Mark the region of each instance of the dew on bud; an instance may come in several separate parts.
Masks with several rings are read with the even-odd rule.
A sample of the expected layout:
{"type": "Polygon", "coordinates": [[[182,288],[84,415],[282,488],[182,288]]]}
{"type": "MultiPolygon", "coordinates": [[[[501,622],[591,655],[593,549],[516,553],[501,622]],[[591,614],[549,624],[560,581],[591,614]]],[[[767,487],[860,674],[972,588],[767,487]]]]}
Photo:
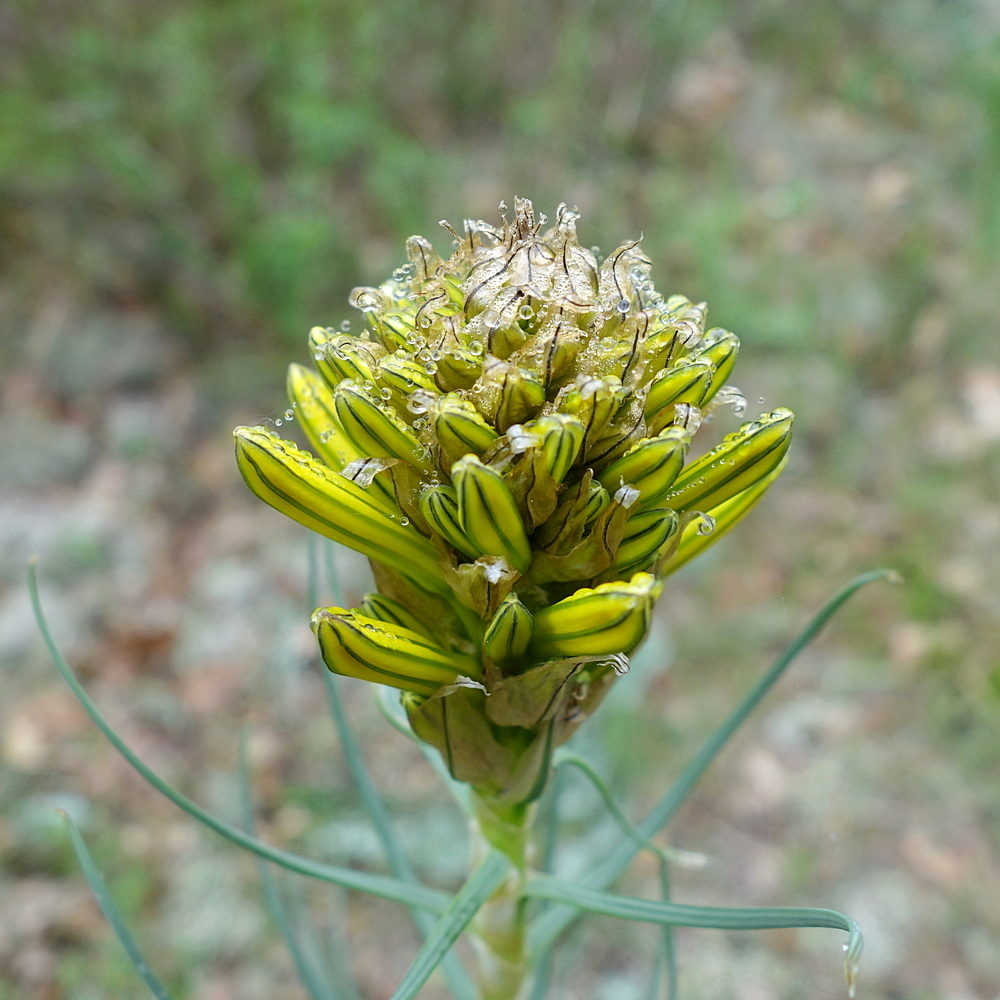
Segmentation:
{"type": "Polygon", "coordinates": [[[518,311],[518,318],[524,320],[530,320],[534,315],[534,310],[529,304],[523,304],[518,311]]]}
{"type": "Polygon", "coordinates": [[[709,536],[714,532],[716,525],[715,519],[710,515],[701,511],[695,513],[698,520],[696,532],[699,536],[709,536]]]}

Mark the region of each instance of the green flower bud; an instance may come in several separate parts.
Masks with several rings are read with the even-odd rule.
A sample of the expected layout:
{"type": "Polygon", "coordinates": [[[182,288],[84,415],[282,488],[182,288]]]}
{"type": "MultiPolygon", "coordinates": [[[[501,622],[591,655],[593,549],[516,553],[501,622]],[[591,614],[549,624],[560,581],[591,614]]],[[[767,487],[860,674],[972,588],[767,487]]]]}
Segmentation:
{"type": "Polygon", "coordinates": [[[317,462],[312,456],[262,427],[238,427],[235,432],[237,463],[247,485],[263,501],[300,523],[377,561],[398,564],[401,572],[419,580],[430,589],[443,590],[438,554],[432,544],[412,528],[402,525],[360,486],[317,462]]]}
{"type": "Polygon", "coordinates": [[[545,387],[534,373],[498,358],[489,356],[484,361],[482,376],[470,390],[472,402],[485,419],[499,430],[504,431],[514,424],[520,423],[535,415],[545,401],[545,387]]]}
{"type": "Polygon", "coordinates": [[[434,632],[429,626],[400,602],[380,593],[369,593],[364,596],[361,602],[360,610],[364,616],[389,625],[405,628],[434,640],[434,632]]]}
{"type": "Polygon", "coordinates": [[[642,641],[648,628],[652,605],[663,586],[649,573],[638,573],[628,582],[618,581],[601,584],[594,589],[584,588],[567,598],[537,612],[534,617],[535,630],[528,656],[535,662],[569,656],[599,656],[619,653],[628,654],[642,641]]]}
{"type": "Polygon", "coordinates": [[[296,417],[314,452],[327,466],[339,471],[361,456],[353,443],[345,434],[336,415],[333,394],[322,378],[314,372],[300,365],[292,364],[289,368],[287,383],[288,395],[296,410],[296,417]]]}
{"type": "Polygon", "coordinates": [[[418,391],[428,394],[437,395],[438,390],[432,373],[427,370],[426,366],[408,357],[393,354],[381,359],[377,372],[378,381],[383,387],[379,394],[383,401],[391,403],[396,413],[409,423],[413,422],[415,415],[408,406],[411,394],[418,391]]]}
{"type": "Polygon", "coordinates": [[[523,663],[523,658],[533,635],[533,620],[532,615],[516,595],[511,593],[503,601],[487,628],[483,640],[483,651],[497,664],[502,667],[514,666],[523,663]]]}
{"type": "Polygon", "coordinates": [[[726,436],[722,443],[687,467],[662,501],[679,512],[698,510],[708,512],[768,476],[780,465],[790,445],[793,416],[788,409],[778,409],[742,426],[739,431],[726,436]]]}
{"type": "Polygon", "coordinates": [[[315,326],[309,334],[309,344],[319,372],[330,387],[334,388],[345,379],[352,379],[360,383],[376,381],[379,362],[386,356],[386,349],[379,344],[344,334],[338,334],[315,326]]]}
{"type": "Polygon", "coordinates": [[[525,573],[531,565],[532,550],[515,500],[500,474],[470,454],[454,464],[451,471],[457,494],[460,524],[465,533],[473,542],[481,554],[501,556],[520,572],[525,573]]]}
{"type": "Polygon", "coordinates": [[[599,480],[608,490],[615,490],[626,483],[639,490],[642,506],[653,506],[668,492],[681,472],[692,436],[690,432],[680,427],[669,427],[656,437],[644,439],[605,469],[599,480]]]}
{"type": "Polygon", "coordinates": [[[431,436],[438,450],[439,464],[448,468],[465,455],[473,454],[480,458],[497,440],[498,434],[483,418],[471,403],[455,394],[449,394],[437,400],[424,399],[418,395],[419,408],[427,411],[431,436]]]}
{"type": "Polygon", "coordinates": [[[458,501],[455,489],[449,486],[440,485],[427,487],[420,492],[419,500],[420,510],[431,529],[456,551],[474,560],[480,553],[477,549],[476,543],[471,540],[461,526],[458,501]]]}
{"type": "Polygon", "coordinates": [[[772,472],[753,485],[711,509],[711,515],[690,518],[682,529],[676,547],[659,565],[658,572],[661,578],[674,572],[720,539],[757,505],[771,485],[783,471],[788,459],[787,454],[772,472]]]}
{"type": "Polygon", "coordinates": [[[657,422],[663,427],[673,419],[673,406],[678,403],[690,403],[698,406],[711,390],[715,373],[714,367],[708,358],[682,360],[669,369],[662,370],[651,380],[643,411],[653,427],[657,422]]]}
{"type": "Polygon", "coordinates": [[[448,392],[471,388],[482,375],[483,365],[483,351],[480,343],[478,352],[468,348],[457,346],[444,351],[437,363],[437,370],[434,377],[437,386],[443,392],[448,392]]]}
{"type": "Polygon", "coordinates": [[[688,361],[708,360],[713,366],[714,373],[710,392],[699,400],[689,400],[702,407],[726,383],[735,366],[740,345],[740,341],[736,335],[721,328],[714,328],[706,334],[703,344],[689,355],[688,361]]]}
{"type": "Polygon", "coordinates": [[[318,639],[323,659],[329,669],[336,673],[404,689],[419,694],[430,695],[444,685],[454,683],[460,676],[479,677],[480,667],[476,658],[444,649],[418,632],[372,619],[347,609],[333,607],[316,609],[312,617],[312,628],[318,639]]]}
{"type": "Polygon", "coordinates": [[[585,429],[583,450],[589,452],[593,444],[605,431],[624,401],[626,392],[619,379],[604,379],[579,377],[574,385],[565,387],[557,398],[556,404],[561,412],[571,414],[581,421],[585,429]]]}
{"type": "Polygon", "coordinates": [[[399,418],[393,410],[380,406],[373,397],[358,384],[348,380],[340,383],[335,390],[334,399],[337,416],[346,434],[362,454],[372,457],[398,458],[424,471],[429,469],[429,460],[425,449],[404,421],[399,418]]]}
{"type": "Polygon", "coordinates": [[[616,554],[616,564],[614,570],[619,576],[652,569],[663,554],[668,543],[678,530],[679,517],[675,511],[663,507],[638,511],[629,518],[616,554]]]}

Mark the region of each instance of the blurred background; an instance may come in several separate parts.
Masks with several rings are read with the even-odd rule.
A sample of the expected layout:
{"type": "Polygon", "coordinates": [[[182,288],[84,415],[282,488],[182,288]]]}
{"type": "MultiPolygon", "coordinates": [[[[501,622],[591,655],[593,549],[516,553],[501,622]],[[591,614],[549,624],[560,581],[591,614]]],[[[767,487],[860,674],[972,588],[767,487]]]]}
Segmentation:
{"type": "MultiPolygon", "coordinates": [[[[1000,997],[1000,557],[1000,322],[1000,4],[995,0],[767,0],[529,5],[500,0],[382,5],[358,1],[10,0],[0,12],[0,483],[0,656],[4,662],[0,788],[0,998],[145,996],[81,878],[55,810],[75,815],[150,962],[178,1000],[291,1000],[305,996],[262,905],[254,863],[191,821],[140,781],[101,739],[53,671],[31,617],[23,573],[35,553],[53,631],[98,703],[147,762],[201,803],[235,820],[239,734],[248,724],[262,834],[313,857],[380,869],[382,864],[323,708],[308,614],[305,534],[246,492],[231,457],[231,427],[284,412],[284,366],[305,361],[307,329],[349,319],[348,290],[388,278],[412,232],[450,247],[437,219],[495,218],[498,202],[526,195],[551,216],[560,200],[582,209],[581,239],[608,250],[642,233],[658,289],[710,301],[710,320],[744,339],[735,381],[751,401],[797,411],[792,462],[776,489],[737,531],[668,583],[652,643],[579,741],[637,818],[826,596],[860,571],[891,565],[905,582],[866,589],[794,669],[727,751],[665,834],[670,844],[707,855],[706,866],[676,873],[676,898],[705,904],[835,906],[862,920],[869,941],[859,980],[867,1000],[1000,997]]],[[[824,931],[729,934],[693,930],[678,935],[683,998],[843,998],[839,933],[824,931]]],[[[461,820],[419,756],[376,715],[364,685],[342,685],[374,771],[425,879],[454,887],[464,865],[461,820]]],[[[316,913],[345,997],[388,998],[418,944],[407,920],[393,906],[285,882],[316,913]]],[[[648,928],[591,917],[559,954],[551,998],[645,998],[657,936],[648,928]]],[[[565,873],[618,837],[586,785],[564,781],[565,873]]],[[[336,562],[349,600],[365,591],[365,566],[342,552],[336,562]]],[[[624,887],[652,893],[653,865],[637,860],[624,887]]]]}

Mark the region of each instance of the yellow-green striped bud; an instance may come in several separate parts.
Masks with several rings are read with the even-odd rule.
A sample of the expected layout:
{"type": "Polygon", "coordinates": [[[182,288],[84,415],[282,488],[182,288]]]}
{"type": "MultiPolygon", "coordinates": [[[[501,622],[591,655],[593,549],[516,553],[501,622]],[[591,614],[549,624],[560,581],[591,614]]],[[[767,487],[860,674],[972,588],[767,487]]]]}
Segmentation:
{"type": "Polygon", "coordinates": [[[686,359],[667,369],[661,370],[651,381],[645,402],[644,409],[650,428],[658,430],[673,420],[674,412],[673,407],[680,403],[688,403],[698,406],[710,392],[714,383],[715,371],[710,359],[703,358],[694,360],[686,359]]]}
{"type": "Polygon", "coordinates": [[[484,361],[482,377],[470,389],[472,401],[483,417],[500,431],[504,431],[510,426],[524,421],[535,415],[545,401],[545,387],[534,373],[490,355],[484,361]]]}
{"type": "Polygon", "coordinates": [[[584,588],[567,598],[537,612],[534,617],[535,631],[529,650],[529,656],[533,662],[572,656],[599,656],[619,653],[628,654],[642,641],[648,629],[652,605],[662,588],[653,575],[640,573],[633,576],[629,582],[617,581],[601,584],[592,589],[584,588]]]}
{"type": "Polygon", "coordinates": [[[396,415],[395,411],[380,405],[373,396],[352,380],[339,383],[333,395],[337,416],[346,434],[363,455],[373,457],[399,458],[424,471],[429,469],[429,459],[426,450],[403,420],[396,415]]]}
{"type": "Polygon", "coordinates": [[[456,551],[473,560],[480,554],[476,545],[462,529],[459,517],[459,508],[456,491],[453,487],[442,485],[425,487],[419,495],[419,508],[431,529],[456,551]]]}
{"type": "Polygon", "coordinates": [[[572,414],[581,421],[585,429],[583,451],[589,452],[593,444],[604,432],[619,410],[627,392],[618,378],[601,378],[579,377],[575,384],[562,390],[556,400],[556,404],[561,412],[572,414]]]}
{"type": "Polygon", "coordinates": [[[478,351],[463,347],[452,347],[444,351],[437,363],[437,370],[434,377],[437,387],[444,392],[471,388],[482,375],[483,363],[483,353],[481,342],[478,351]]]}
{"type": "Polygon", "coordinates": [[[690,518],[681,530],[676,546],[659,565],[658,572],[661,578],[674,572],[716,542],[745,517],[762,498],[770,486],[780,475],[788,461],[787,453],[774,470],[758,482],[713,508],[710,516],[704,515],[690,518]]]}
{"type": "Polygon", "coordinates": [[[415,415],[408,407],[410,396],[416,391],[436,395],[438,390],[432,373],[427,370],[426,366],[413,359],[396,353],[383,358],[379,364],[377,373],[379,382],[383,387],[379,394],[382,400],[392,404],[397,414],[412,423],[415,415]]]}
{"type": "Polygon", "coordinates": [[[327,384],[317,373],[298,364],[291,364],[289,368],[287,382],[288,395],[295,408],[297,420],[307,437],[314,452],[327,466],[339,471],[361,456],[353,442],[345,434],[336,415],[333,395],[327,384]]]}
{"type": "Polygon", "coordinates": [[[416,396],[415,403],[421,408],[426,408],[431,436],[438,450],[440,466],[448,469],[458,460],[468,454],[473,454],[480,458],[497,440],[498,434],[482,417],[472,403],[453,393],[434,400],[416,396]]]}
{"type": "Polygon", "coordinates": [[[663,499],[663,503],[680,512],[699,510],[708,512],[771,474],[780,464],[790,445],[793,417],[791,411],[781,408],[743,425],[737,432],[726,436],[722,443],[686,468],[663,499]]]}
{"type": "Polygon", "coordinates": [[[640,511],[632,515],[626,525],[616,556],[615,572],[619,575],[651,570],[665,551],[667,544],[676,533],[679,525],[679,517],[675,511],[665,508],[654,508],[640,511]]]}
{"type": "Polygon", "coordinates": [[[370,382],[374,384],[377,378],[377,368],[380,361],[387,353],[382,345],[345,334],[339,334],[315,326],[310,332],[309,341],[318,370],[331,389],[346,379],[352,379],[360,383],[370,382]]]}
{"type": "Polygon", "coordinates": [[[428,589],[443,590],[438,554],[431,543],[412,528],[403,525],[388,512],[380,501],[372,498],[364,488],[321,464],[290,442],[283,441],[267,429],[259,427],[237,427],[235,433],[237,464],[251,490],[266,503],[307,527],[377,561],[399,566],[400,573],[417,579],[428,589]]]}
{"type": "Polygon", "coordinates": [[[703,407],[708,401],[728,380],[735,366],[741,342],[736,335],[721,328],[714,328],[706,333],[704,343],[689,355],[688,361],[707,360],[713,365],[714,371],[710,392],[700,400],[690,400],[696,404],[703,407]]]}
{"type": "Polygon", "coordinates": [[[380,593],[369,593],[364,596],[360,605],[360,611],[367,617],[389,625],[404,628],[420,634],[428,638],[434,639],[434,633],[429,623],[423,621],[400,602],[380,593]]]}
{"type": "Polygon", "coordinates": [[[491,308],[477,314],[469,324],[469,331],[472,336],[481,340],[488,354],[505,360],[525,343],[528,335],[518,321],[519,302],[524,300],[512,296],[509,305],[503,309],[491,308]]]}
{"type": "Polygon", "coordinates": [[[533,635],[533,617],[515,593],[511,593],[501,603],[495,615],[487,627],[483,641],[483,650],[498,666],[505,667],[524,666],[524,656],[533,635]]]}
{"type": "Polygon", "coordinates": [[[454,464],[451,471],[457,494],[460,524],[465,533],[473,542],[481,554],[501,556],[521,573],[526,573],[532,561],[532,549],[514,497],[500,474],[470,454],[454,464]]]}
{"type": "Polygon", "coordinates": [[[332,607],[316,609],[312,617],[312,628],[319,642],[322,657],[328,668],[336,673],[407,690],[418,694],[429,695],[462,676],[476,678],[482,674],[476,657],[447,650],[416,631],[376,620],[347,609],[332,607]]]}
{"type": "Polygon", "coordinates": [[[679,427],[669,427],[656,437],[644,439],[611,465],[601,474],[600,481],[610,492],[616,490],[627,483],[639,490],[641,506],[653,506],[668,492],[682,470],[692,435],[689,430],[679,427]]]}
{"type": "Polygon", "coordinates": [[[576,361],[585,342],[584,332],[575,325],[576,316],[572,314],[563,305],[549,312],[538,330],[510,360],[535,374],[542,386],[547,387],[559,384],[564,378],[572,374],[576,361]]]}

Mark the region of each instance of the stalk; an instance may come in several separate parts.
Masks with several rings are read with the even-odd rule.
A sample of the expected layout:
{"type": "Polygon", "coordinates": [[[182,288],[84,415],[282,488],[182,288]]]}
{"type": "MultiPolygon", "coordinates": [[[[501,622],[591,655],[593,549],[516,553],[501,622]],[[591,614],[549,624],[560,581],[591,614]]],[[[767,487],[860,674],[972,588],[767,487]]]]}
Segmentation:
{"type": "Polygon", "coordinates": [[[522,993],[528,970],[528,957],[526,945],[526,898],[523,891],[531,862],[531,835],[536,808],[524,803],[513,805],[500,802],[494,797],[477,791],[473,795],[472,839],[473,867],[492,849],[500,850],[512,861],[512,867],[504,881],[480,909],[472,925],[479,961],[477,976],[481,1000],[516,1000],[522,993]]]}

